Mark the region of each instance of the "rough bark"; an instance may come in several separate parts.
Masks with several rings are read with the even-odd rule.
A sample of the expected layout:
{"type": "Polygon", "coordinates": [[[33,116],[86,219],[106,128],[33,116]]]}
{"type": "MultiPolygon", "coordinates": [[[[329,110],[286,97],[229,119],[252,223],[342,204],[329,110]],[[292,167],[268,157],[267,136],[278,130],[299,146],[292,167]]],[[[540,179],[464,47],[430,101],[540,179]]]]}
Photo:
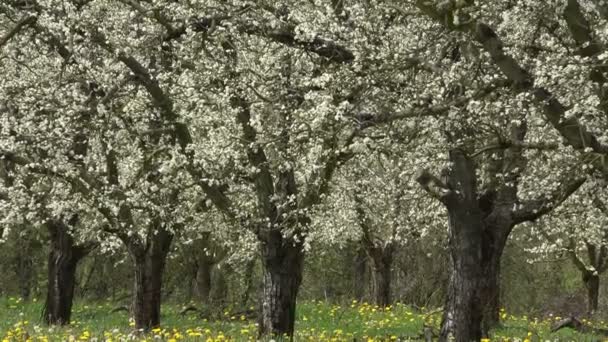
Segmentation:
{"type": "MultiPolygon", "coordinates": [[[[446,172],[447,180],[442,180],[424,170],[417,179],[424,189],[444,204],[448,210],[449,224],[449,244],[452,270],[450,276],[447,300],[442,324],[441,341],[447,341],[451,335],[457,341],[466,341],[477,340],[482,336],[487,336],[490,329],[496,326],[499,317],[500,279],[500,260],[510,232],[519,223],[534,220],[549,212],[559,205],[583,184],[584,180],[576,175],[567,175],[562,181],[560,187],[549,194],[534,200],[520,201],[517,197],[517,186],[488,186],[483,193],[479,193],[476,187],[476,175],[474,163],[461,150],[451,150],[450,157],[453,166],[446,172]],[[521,203],[519,210],[512,210],[515,203],[521,203]]],[[[509,174],[504,171],[517,166],[520,171],[524,166],[518,150],[511,149],[487,171],[509,174]]],[[[526,127],[514,128],[514,140],[521,141],[526,127]]],[[[510,183],[517,184],[518,175],[515,171],[510,183]]]]}
{"type": "Polygon", "coordinates": [[[47,295],[43,313],[43,318],[47,325],[65,325],[70,323],[75,284],[75,275],[78,262],[91,251],[89,247],[75,245],[73,238],[66,225],[58,221],[52,221],[47,224],[47,228],[50,234],[50,249],[48,257],[48,280],[47,295]]]}
{"type": "MultiPolygon", "coordinates": [[[[501,259],[510,229],[507,225],[506,227],[492,227],[492,231],[487,229],[491,227],[486,227],[486,231],[483,238],[481,270],[482,275],[480,287],[481,304],[483,309],[482,334],[488,336],[488,332],[499,324],[500,314],[500,273],[501,259]]],[[[503,219],[507,222],[508,216],[503,219]]]]}
{"type": "MultiPolygon", "coordinates": [[[[524,119],[521,125],[512,126],[512,146],[506,149],[502,158],[490,163],[488,171],[492,174],[509,175],[498,184],[486,187],[490,191],[480,195],[478,206],[484,217],[480,225],[484,240],[488,237],[495,241],[503,240],[492,247],[492,243],[482,241],[479,247],[483,254],[480,261],[480,269],[487,273],[482,277],[480,286],[483,315],[487,317],[483,321],[482,332],[495,324],[498,320],[500,256],[506,240],[511,230],[515,225],[527,221],[532,221],[549,212],[559,205],[585,181],[583,176],[563,183],[558,190],[546,198],[540,197],[532,201],[520,201],[517,195],[518,178],[525,166],[526,160],[517,146],[524,142],[527,126],[524,119]],[[505,203],[514,208],[517,203],[521,209],[503,211],[505,203]],[[483,200],[485,195],[491,195],[488,201],[483,200]],[[506,227],[494,231],[502,225],[506,227]]],[[[585,151],[590,147],[595,153],[607,154],[608,146],[600,143],[596,136],[575,118],[565,118],[566,108],[554,95],[545,88],[535,86],[533,77],[512,57],[506,54],[500,39],[491,27],[470,17],[465,11],[460,11],[461,7],[450,4],[442,6],[423,0],[418,0],[414,3],[422,12],[439,22],[449,30],[467,32],[480,43],[516,91],[533,93],[535,101],[542,106],[545,118],[566,140],[568,144],[580,151],[585,151]]],[[[476,224],[476,209],[472,201],[467,205],[471,210],[459,208],[459,203],[467,203],[462,198],[475,198],[466,195],[468,185],[474,177],[474,166],[459,168],[459,162],[453,160],[453,150],[449,155],[455,167],[448,172],[448,184],[427,172],[422,173],[418,180],[426,191],[444,203],[448,209],[450,220],[449,227],[453,269],[456,274],[451,275],[446,312],[442,326],[442,340],[446,340],[446,331],[450,330],[450,318],[459,317],[458,313],[450,313],[450,301],[455,301],[454,296],[464,295],[466,300],[467,293],[458,293],[458,287],[454,288],[455,278],[466,276],[456,272],[459,267],[457,257],[466,255],[465,248],[459,251],[458,231],[471,231],[472,229],[459,228],[458,225],[476,224]],[[459,180],[459,169],[464,170],[469,169],[470,176],[459,180]]],[[[576,41],[589,42],[580,26],[586,26],[583,20],[579,20],[572,5],[573,1],[569,1],[570,12],[566,20],[574,31],[576,41]]],[[[461,328],[458,323],[452,325],[457,341],[480,340],[477,336],[469,334],[465,331],[457,331],[461,328]]],[[[606,165],[595,157],[594,166],[606,173],[606,165]]],[[[465,328],[469,323],[474,331],[476,317],[471,316],[469,321],[461,323],[465,328]]],[[[475,194],[475,187],[470,187],[470,193],[475,194]]],[[[465,1],[464,6],[472,5],[471,1],[465,1]]]]}
{"type": "Polygon", "coordinates": [[[452,337],[456,341],[468,342],[477,341],[482,337],[481,329],[482,311],[479,289],[481,280],[480,257],[481,244],[474,231],[478,229],[481,222],[467,214],[467,210],[453,210],[449,211],[450,221],[449,227],[450,235],[451,263],[451,271],[448,284],[448,292],[441,325],[440,341],[450,341],[452,337]]]}
{"type": "Polygon", "coordinates": [[[481,267],[482,235],[484,228],[482,213],[478,205],[476,189],[475,168],[471,160],[461,150],[451,150],[449,154],[453,166],[447,174],[447,185],[450,191],[445,193],[442,198],[448,210],[449,243],[451,270],[444,313],[441,325],[440,341],[451,341],[462,342],[479,341],[482,336],[481,326],[482,316],[482,310],[480,294],[480,286],[482,278],[481,267]]]}
{"type": "Polygon", "coordinates": [[[296,299],[302,279],[304,256],[302,243],[283,237],[281,231],[271,230],[260,236],[263,272],[262,311],[259,324],[260,335],[285,336],[293,337],[295,319],[296,299]]]}
{"type": "Polygon", "coordinates": [[[148,234],[147,240],[145,246],[140,245],[136,239],[127,241],[127,245],[134,264],[134,277],[133,300],[132,309],[135,322],[135,328],[139,330],[148,331],[160,325],[161,292],[162,286],[162,277],[164,270],[166,259],[173,236],[166,229],[160,228],[153,232],[148,234]]]}

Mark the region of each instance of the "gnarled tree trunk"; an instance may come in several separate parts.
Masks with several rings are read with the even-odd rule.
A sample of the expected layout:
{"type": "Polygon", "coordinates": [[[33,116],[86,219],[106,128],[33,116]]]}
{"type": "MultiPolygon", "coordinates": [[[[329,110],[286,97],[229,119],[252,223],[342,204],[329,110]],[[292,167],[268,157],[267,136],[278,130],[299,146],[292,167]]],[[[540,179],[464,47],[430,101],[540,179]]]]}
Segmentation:
{"type": "Polygon", "coordinates": [[[160,227],[155,231],[148,234],[145,246],[141,245],[138,240],[134,239],[125,241],[134,263],[134,277],[133,300],[132,309],[135,322],[135,328],[139,330],[148,331],[160,325],[161,292],[162,286],[162,279],[167,255],[169,251],[173,235],[164,228],[160,227]]]}
{"type": "Polygon", "coordinates": [[[260,234],[263,270],[262,312],[259,323],[260,335],[284,336],[282,335],[293,336],[294,329],[297,294],[302,280],[304,256],[302,243],[283,237],[281,231],[271,230],[260,234]]]}
{"type": "Polygon", "coordinates": [[[473,163],[461,150],[451,150],[449,154],[452,165],[448,174],[447,185],[450,190],[444,201],[448,211],[449,245],[451,269],[443,318],[441,324],[440,341],[449,341],[464,342],[479,341],[482,336],[481,326],[482,316],[482,310],[480,294],[480,287],[482,280],[481,266],[482,254],[482,234],[484,230],[483,216],[477,198],[477,194],[475,168],[473,163]]]}
{"type": "Polygon", "coordinates": [[[91,251],[89,246],[76,246],[67,226],[63,222],[57,221],[51,221],[47,224],[47,228],[50,234],[50,249],[48,257],[48,280],[47,295],[43,313],[43,318],[46,323],[50,325],[64,325],[70,323],[71,313],[75,284],[75,273],[78,262],[91,251]]]}

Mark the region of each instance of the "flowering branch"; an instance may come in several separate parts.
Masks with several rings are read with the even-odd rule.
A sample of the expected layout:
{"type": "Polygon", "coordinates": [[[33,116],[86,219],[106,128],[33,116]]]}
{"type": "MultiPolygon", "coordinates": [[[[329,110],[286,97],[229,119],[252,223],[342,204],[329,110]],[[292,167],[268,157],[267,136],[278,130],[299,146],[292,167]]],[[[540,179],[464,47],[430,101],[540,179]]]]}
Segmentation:
{"type": "MultiPolygon", "coordinates": [[[[459,14],[453,9],[442,10],[434,7],[424,0],[418,0],[416,4],[424,13],[441,23],[449,29],[468,33],[478,41],[490,55],[496,65],[508,79],[513,82],[514,89],[519,92],[529,91],[533,94],[537,103],[542,106],[545,118],[566,140],[569,145],[582,152],[588,150],[604,155],[608,155],[608,145],[601,143],[596,136],[592,133],[575,117],[566,117],[567,108],[555,95],[545,88],[534,85],[534,79],[527,70],[520,66],[518,62],[504,51],[502,42],[493,29],[485,23],[469,18],[459,18],[459,14]]],[[[595,165],[597,169],[602,170],[608,175],[608,165],[597,161],[595,165]]]]}
{"type": "Polygon", "coordinates": [[[526,201],[522,204],[521,208],[515,211],[513,215],[514,223],[516,224],[528,221],[533,221],[555,209],[584,184],[587,178],[572,174],[568,174],[561,182],[557,189],[556,189],[549,195],[542,195],[537,199],[526,201]]]}
{"type": "Polygon", "coordinates": [[[13,28],[2,37],[0,37],[0,47],[2,47],[23,29],[28,26],[32,24],[36,21],[36,17],[32,16],[26,16],[18,22],[17,22],[13,28]]]}

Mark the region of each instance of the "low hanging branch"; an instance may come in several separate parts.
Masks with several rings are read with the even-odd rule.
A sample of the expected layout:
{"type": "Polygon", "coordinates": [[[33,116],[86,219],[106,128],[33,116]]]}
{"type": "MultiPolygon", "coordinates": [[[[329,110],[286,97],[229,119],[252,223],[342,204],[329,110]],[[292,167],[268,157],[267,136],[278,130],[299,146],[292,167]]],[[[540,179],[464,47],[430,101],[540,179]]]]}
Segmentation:
{"type": "Polygon", "coordinates": [[[563,203],[566,199],[580,188],[588,178],[575,175],[568,175],[560,182],[560,186],[547,196],[545,195],[537,199],[527,201],[522,204],[521,208],[515,211],[514,216],[514,220],[516,223],[520,223],[528,221],[534,221],[543,215],[548,213],[563,203]]]}
{"type": "Polygon", "coordinates": [[[561,329],[566,328],[570,328],[579,332],[583,334],[590,334],[597,335],[608,336],[608,329],[601,328],[597,328],[583,323],[575,317],[570,317],[559,321],[555,323],[550,332],[555,332],[561,329]]]}

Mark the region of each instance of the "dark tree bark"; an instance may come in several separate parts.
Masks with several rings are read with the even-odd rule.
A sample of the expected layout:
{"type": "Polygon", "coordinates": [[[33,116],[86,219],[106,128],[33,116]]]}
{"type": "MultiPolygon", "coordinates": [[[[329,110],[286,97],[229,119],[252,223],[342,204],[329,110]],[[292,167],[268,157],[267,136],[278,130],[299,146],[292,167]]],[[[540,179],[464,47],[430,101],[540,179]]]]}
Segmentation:
{"type": "Polygon", "coordinates": [[[200,259],[197,264],[197,269],[195,281],[196,290],[196,294],[198,298],[203,305],[209,305],[212,283],[211,285],[213,261],[209,258],[205,256],[200,259]]]}
{"type": "MultiPolygon", "coordinates": [[[[522,155],[521,145],[527,132],[527,124],[523,121],[510,127],[510,146],[483,164],[484,186],[481,190],[477,189],[477,177],[476,166],[471,158],[461,149],[454,149],[449,152],[451,167],[444,171],[446,180],[440,179],[424,170],[417,180],[426,191],[444,204],[448,211],[449,242],[451,269],[447,300],[442,325],[440,340],[447,341],[451,335],[457,341],[467,341],[478,340],[482,336],[488,336],[488,332],[498,324],[500,301],[500,264],[502,253],[513,228],[520,223],[535,220],[551,211],[558,206],[585,182],[585,178],[575,174],[565,174],[558,188],[549,193],[532,200],[521,201],[517,194],[520,174],[526,168],[526,159],[522,155]]],[[[465,133],[454,132],[458,137],[465,133]]],[[[429,9],[423,5],[424,11],[429,9]]]]}
{"type": "Polygon", "coordinates": [[[587,290],[588,308],[588,313],[591,314],[597,312],[598,308],[599,296],[599,291],[600,279],[599,274],[587,271],[583,276],[583,280],[585,284],[587,290]]]}
{"type": "Polygon", "coordinates": [[[354,275],[353,282],[353,286],[354,298],[359,301],[363,300],[365,293],[366,276],[367,264],[367,255],[364,248],[360,245],[356,250],[354,259],[353,264],[353,271],[354,275]]]}
{"type": "Polygon", "coordinates": [[[297,296],[302,279],[304,256],[302,243],[283,237],[282,232],[277,230],[269,230],[260,235],[263,272],[262,313],[260,317],[260,335],[282,336],[286,335],[292,337],[294,330],[296,303],[297,296]]]}
{"type": "Polygon", "coordinates": [[[463,342],[478,341],[482,338],[481,324],[482,316],[480,290],[482,275],[480,266],[482,257],[482,235],[484,228],[482,212],[478,204],[474,163],[461,150],[451,150],[449,155],[452,166],[447,176],[447,186],[450,190],[446,195],[444,202],[448,211],[449,242],[451,271],[449,279],[446,303],[441,325],[440,341],[450,341],[463,342]]]}
{"type": "Polygon", "coordinates": [[[60,221],[53,220],[47,223],[47,228],[50,234],[50,249],[48,259],[48,280],[47,295],[43,313],[43,318],[46,323],[50,325],[65,325],[70,323],[74,292],[76,267],[80,260],[90,252],[91,247],[75,245],[73,238],[68,229],[67,225],[60,221]]]}
{"type": "Polygon", "coordinates": [[[381,307],[386,307],[390,305],[392,301],[391,290],[391,286],[392,274],[391,269],[393,261],[393,253],[394,249],[392,243],[384,247],[374,247],[368,250],[368,254],[370,255],[372,261],[373,277],[373,294],[374,304],[375,304],[381,307]]]}
{"type": "Polygon", "coordinates": [[[474,163],[463,151],[456,149],[449,152],[452,167],[447,171],[445,182],[427,173],[423,173],[418,180],[424,188],[444,203],[448,212],[449,243],[451,272],[448,285],[446,302],[441,326],[440,341],[447,341],[453,338],[456,341],[475,341],[486,335],[488,330],[498,322],[500,259],[509,234],[514,224],[510,208],[496,199],[502,199],[513,193],[512,190],[497,194],[491,191],[483,194],[478,193],[477,184],[476,167],[474,163]]]}
{"type": "Polygon", "coordinates": [[[167,255],[172,241],[173,235],[160,225],[156,225],[157,230],[148,233],[145,245],[143,245],[136,239],[130,239],[125,241],[134,264],[134,277],[133,300],[132,309],[135,322],[135,328],[139,330],[148,331],[160,325],[161,292],[162,286],[162,279],[167,255]]]}
{"type": "Polygon", "coordinates": [[[508,236],[511,230],[510,219],[510,215],[506,215],[500,218],[502,222],[508,224],[496,226],[487,225],[482,239],[481,281],[480,288],[481,303],[483,311],[482,332],[484,336],[488,336],[488,332],[499,324],[500,316],[500,278],[501,260],[502,254],[506,245],[508,236]]]}

